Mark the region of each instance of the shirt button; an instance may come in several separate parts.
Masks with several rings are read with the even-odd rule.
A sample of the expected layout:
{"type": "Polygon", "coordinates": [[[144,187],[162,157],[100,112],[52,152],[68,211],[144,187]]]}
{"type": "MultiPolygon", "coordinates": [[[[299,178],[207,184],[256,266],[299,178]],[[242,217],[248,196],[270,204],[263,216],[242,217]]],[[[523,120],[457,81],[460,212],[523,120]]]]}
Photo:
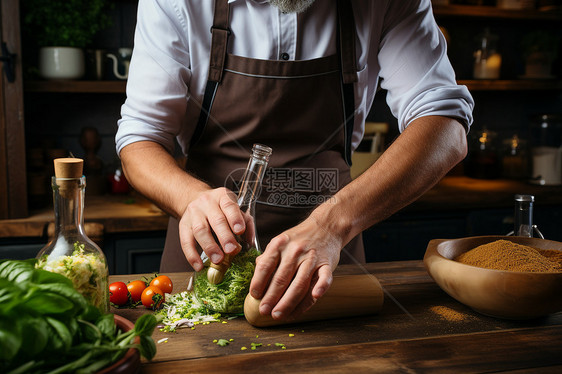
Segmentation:
{"type": "Polygon", "coordinates": [[[280,56],[282,60],[289,60],[289,56],[290,57],[288,53],[282,53],[281,56],[280,56]]]}

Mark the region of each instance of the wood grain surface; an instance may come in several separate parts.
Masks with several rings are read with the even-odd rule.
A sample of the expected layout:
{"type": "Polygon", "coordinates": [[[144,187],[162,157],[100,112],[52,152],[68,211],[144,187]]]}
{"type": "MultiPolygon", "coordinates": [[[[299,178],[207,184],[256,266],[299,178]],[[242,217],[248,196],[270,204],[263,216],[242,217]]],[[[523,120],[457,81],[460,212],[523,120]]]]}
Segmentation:
{"type": "MultiPolygon", "coordinates": [[[[492,371],[555,372],[562,367],[562,312],[541,319],[528,321],[510,321],[484,316],[455,301],[440,289],[427,274],[421,261],[371,263],[363,267],[347,265],[338,267],[335,274],[375,274],[385,293],[384,307],[375,315],[260,328],[251,326],[242,318],[206,325],[198,325],[193,329],[182,329],[174,333],[154,332],[155,342],[167,337],[167,342],[157,344],[157,353],[152,362],[143,361],[142,373],[255,372],[263,373],[265,368],[279,372],[316,372],[337,373],[360,372],[488,372],[492,371]],[[216,339],[233,339],[228,346],[222,347],[212,342],[216,339]],[[262,345],[251,351],[252,343],[262,345]],[[275,343],[284,344],[284,350],[275,343]]],[[[174,292],[185,290],[190,274],[186,273],[168,274],[174,282],[174,292]]],[[[112,311],[133,321],[147,311],[143,308],[131,309],[112,309],[112,311]]],[[[111,276],[111,281],[139,279],[141,275],[111,276]]]]}

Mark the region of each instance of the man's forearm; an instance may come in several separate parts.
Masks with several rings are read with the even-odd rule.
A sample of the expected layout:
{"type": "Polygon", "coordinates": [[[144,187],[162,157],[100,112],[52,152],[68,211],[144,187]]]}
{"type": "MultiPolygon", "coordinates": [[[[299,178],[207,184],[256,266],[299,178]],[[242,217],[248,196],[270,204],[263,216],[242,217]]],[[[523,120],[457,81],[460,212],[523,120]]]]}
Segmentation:
{"type": "Polygon", "coordinates": [[[434,117],[423,117],[411,123],[408,127],[370,168],[336,194],[333,199],[319,206],[311,215],[330,232],[339,233],[345,243],[372,225],[383,220],[414,201],[439,181],[452,168],[467,155],[466,133],[462,125],[453,119],[433,116],[434,117]]]}
{"type": "Polygon", "coordinates": [[[210,189],[208,185],[190,175],[179,167],[172,156],[160,145],[154,142],[142,141],[127,145],[121,150],[120,155],[125,175],[133,188],[154,202],[162,209],[176,218],[180,218],[184,212],[188,204],[202,191],[210,189]]]}

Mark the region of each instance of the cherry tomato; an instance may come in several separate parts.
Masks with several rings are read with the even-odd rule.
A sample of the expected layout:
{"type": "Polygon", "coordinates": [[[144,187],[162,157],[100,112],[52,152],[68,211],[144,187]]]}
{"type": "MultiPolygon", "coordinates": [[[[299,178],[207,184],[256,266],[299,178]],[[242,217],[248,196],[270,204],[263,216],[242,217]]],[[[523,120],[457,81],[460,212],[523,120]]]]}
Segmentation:
{"type": "Polygon", "coordinates": [[[141,300],[141,296],[143,291],[146,287],[146,283],[143,281],[139,280],[135,280],[130,282],[127,284],[128,293],[129,291],[131,298],[131,300],[135,303],[141,300]]]}
{"type": "Polygon", "coordinates": [[[128,294],[127,285],[123,282],[114,282],[109,285],[110,298],[110,302],[114,304],[119,306],[124,305],[128,302],[128,294]]]}
{"type": "Polygon", "coordinates": [[[155,286],[157,287],[165,293],[171,294],[173,289],[173,284],[171,280],[168,276],[164,275],[160,275],[155,278],[150,282],[150,286],[155,286]]]}
{"type": "Polygon", "coordinates": [[[155,310],[158,309],[164,300],[164,292],[157,287],[153,286],[147,286],[143,291],[141,297],[142,304],[147,308],[155,310]]]}

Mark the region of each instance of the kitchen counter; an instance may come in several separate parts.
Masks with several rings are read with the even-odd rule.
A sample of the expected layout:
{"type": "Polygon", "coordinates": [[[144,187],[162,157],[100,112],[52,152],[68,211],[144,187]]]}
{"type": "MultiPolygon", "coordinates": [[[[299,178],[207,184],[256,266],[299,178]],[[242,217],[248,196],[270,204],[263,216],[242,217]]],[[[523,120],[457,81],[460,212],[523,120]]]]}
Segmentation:
{"type": "MultiPolygon", "coordinates": [[[[96,223],[102,226],[103,232],[107,234],[146,231],[153,231],[166,230],[168,222],[168,216],[152,203],[143,197],[133,193],[129,195],[112,195],[92,196],[86,195],[84,214],[85,223],[96,223]]],[[[47,234],[49,224],[55,220],[52,205],[47,208],[32,212],[29,217],[21,219],[0,220],[0,237],[41,237],[47,234]]]]}
{"type": "MultiPolygon", "coordinates": [[[[500,179],[496,180],[482,180],[459,176],[450,176],[445,178],[408,207],[404,208],[402,212],[444,212],[458,210],[466,210],[487,208],[513,208],[515,194],[530,194],[535,195],[537,206],[546,205],[562,205],[562,186],[540,186],[518,181],[500,179]]],[[[167,229],[168,216],[147,200],[137,195],[114,195],[90,196],[86,194],[85,211],[85,223],[94,222],[103,225],[103,233],[121,233],[145,231],[163,231],[167,229]]],[[[33,212],[27,219],[0,220],[0,238],[21,237],[41,237],[46,234],[49,223],[53,221],[52,207],[33,212]]]]}
{"type": "MultiPolygon", "coordinates": [[[[450,297],[435,284],[425,270],[421,261],[367,264],[365,268],[349,265],[337,267],[336,274],[360,274],[366,272],[373,274],[378,278],[385,291],[384,305],[379,314],[361,317],[261,328],[252,327],[242,317],[222,323],[198,325],[193,329],[181,329],[174,333],[154,332],[154,342],[167,338],[167,342],[157,343],[157,354],[151,362],[142,361],[141,373],[189,373],[280,372],[362,373],[367,372],[435,372],[497,372],[516,371],[537,373],[546,372],[560,372],[562,368],[562,312],[544,318],[527,321],[508,321],[485,316],[475,312],[450,297]],[[233,339],[229,345],[222,347],[212,342],[216,339],[233,339]],[[250,349],[252,343],[262,343],[254,350],[250,349]],[[282,349],[274,343],[283,343],[287,349],[282,349]]],[[[186,290],[189,273],[169,274],[174,283],[174,293],[186,290]]],[[[141,307],[136,309],[111,309],[115,313],[133,321],[148,310],[141,307]]],[[[138,279],[139,275],[110,276],[110,281],[138,279]]]]}

